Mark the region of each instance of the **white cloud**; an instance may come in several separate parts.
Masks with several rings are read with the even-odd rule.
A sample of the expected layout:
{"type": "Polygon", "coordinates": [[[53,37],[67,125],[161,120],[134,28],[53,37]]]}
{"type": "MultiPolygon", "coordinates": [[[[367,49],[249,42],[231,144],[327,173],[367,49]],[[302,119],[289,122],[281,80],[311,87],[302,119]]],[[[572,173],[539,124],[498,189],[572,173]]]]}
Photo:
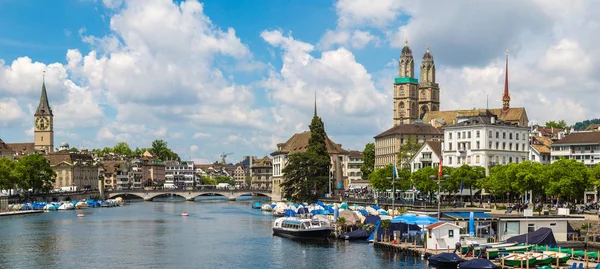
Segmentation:
{"type": "Polygon", "coordinates": [[[10,122],[21,120],[25,119],[25,114],[15,98],[0,98],[0,124],[7,124],[10,122]]]}
{"type": "Polygon", "coordinates": [[[189,152],[194,152],[198,151],[199,147],[196,145],[192,145],[193,146],[190,146],[189,150],[191,151],[189,152]]]}
{"type": "Polygon", "coordinates": [[[329,49],[335,45],[348,45],[353,48],[358,49],[362,49],[370,43],[379,44],[379,38],[367,31],[358,30],[350,31],[345,29],[333,31],[328,29],[325,33],[321,39],[318,44],[319,48],[324,50],[329,49]]]}
{"type": "Polygon", "coordinates": [[[340,27],[359,26],[384,27],[393,21],[395,21],[397,16],[400,15],[401,8],[400,1],[396,0],[380,0],[376,1],[368,0],[338,0],[335,5],[338,16],[338,24],[340,27]]]}
{"type": "Polygon", "coordinates": [[[211,137],[211,134],[209,133],[196,132],[198,133],[194,133],[193,138],[195,139],[204,138],[211,137]]]}

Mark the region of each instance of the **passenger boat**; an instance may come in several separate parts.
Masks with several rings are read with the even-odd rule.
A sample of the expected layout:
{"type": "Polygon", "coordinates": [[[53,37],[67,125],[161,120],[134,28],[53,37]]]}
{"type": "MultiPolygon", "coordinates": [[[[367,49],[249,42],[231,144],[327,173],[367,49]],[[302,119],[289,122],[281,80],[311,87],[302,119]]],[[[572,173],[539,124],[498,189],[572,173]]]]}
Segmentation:
{"type": "Polygon", "coordinates": [[[283,217],[275,219],[273,226],[273,234],[280,236],[297,239],[327,239],[331,234],[333,230],[329,223],[323,220],[315,219],[291,217],[283,217]]]}

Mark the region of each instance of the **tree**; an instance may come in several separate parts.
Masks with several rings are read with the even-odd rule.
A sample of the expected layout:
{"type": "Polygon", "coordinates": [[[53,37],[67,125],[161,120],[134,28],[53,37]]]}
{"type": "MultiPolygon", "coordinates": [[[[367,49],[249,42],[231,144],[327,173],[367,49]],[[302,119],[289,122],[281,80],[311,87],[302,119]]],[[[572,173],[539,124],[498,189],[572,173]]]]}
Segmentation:
{"type": "Polygon", "coordinates": [[[564,129],[568,129],[569,127],[566,122],[565,120],[561,120],[557,122],[553,121],[549,121],[545,123],[545,127],[549,128],[564,129]]]}
{"type": "Polygon", "coordinates": [[[406,169],[410,169],[409,163],[411,159],[418,151],[421,148],[422,144],[418,143],[416,138],[414,137],[410,137],[406,143],[407,144],[405,144],[401,146],[397,156],[398,158],[398,166],[401,168],[406,169]]]}
{"type": "Polygon", "coordinates": [[[214,178],[210,177],[203,177],[202,180],[202,184],[205,185],[217,185],[217,181],[214,178]]]}
{"type": "Polygon", "coordinates": [[[251,186],[252,182],[252,177],[248,175],[248,176],[245,177],[245,181],[244,181],[247,186],[251,186]]]}
{"type": "Polygon", "coordinates": [[[543,176],[547,178],[548,182],[545,191],[547,195],[555,195],[560,198],[564,198],[568,200],[574,199],[583,196],[585,189],[591,185],[592,179],[592,171],[584,165],[584,164],[573,159],[560,159],[548,165],[545,170],[543,176]]]}
{"type": "Polygon", "coordinates": [[[300,152],[288,155],[288,163],[283,170],[285,177],[281,184],[285,198],[292,201],[307,202],[316,202],[321,195],[326,191],[329,179],[329,167],[331,163],[329,154],[327,150],[326,143],[327,137],[322,120],[315,114],[309,126],[310,134],[307,152],[300,152]]]}
{"type": "Polygon", "coordinates": [[[162,140],[155,140],[152,142],[152,146],[151,151],[155,154],[156,154],[158,158],[164,161],[167,160],[180,160],[180,158],[177,153],[173,152],[170,148],[167,147],[167,142],[166,142],[162,140]]]}
{"type": "Polygon", "coordinates": [[[14,171],[16,164],[13,160],[6,158],[0,158],[0,189],[13,189],[17,183],[17,179],[14,175],[14,171]]]}
{"type": "Polygon", "coordinates": [[[488,177],[479,179],[478,185],[485,190],[495,197],[500,197],[505,194],[513,191],[511,180],[508,179],[506,171],[508,167],[505,165],[496,165],[490,168],[490,173],[488,177]]]}
{"type": "Polygon", "coordinates": [[[369,179],[369,175],[374,171],[375,159],[375,147],[374,143],[367,143],[363,151],[362,156],[363,162],[361,168],[360,168],[363,180],[367,180],[369,179]]]}
{"type": "Polygon", "coordinates": [[[78,152],[79,150],[75,147],[73,147],[68,150],[68,151],[73,152],[78,152]]]}
{"type": "Polygon", "coordinates": [[[411,180],[415,186],[420,192],[428,194],[431,199],[433,196],[432,194],[437,191],[437,182],[431,179],[431,176],[437,177],[437,169],[430,166],[427,166],[415,171],[411,175],[411,180]]]}
{"type": "Polygon", "coordinates": [[[471,166],[467,164],[464,164],[453,171],[452,170],[451,179],[459,182],[459,191],[461,182],[464,189],[467,186],[470,190],[469,196],[470,194],[471,206],[473,203],[473,189],[477,184],[478,180],[485,177],[485,169],[480,166],[471,166]]]}
{"type": "Polygon", "coordinates": [[[236,184],[235,181],[231,177],[227,176],[223,176],[219,175],[220,176],[215,176],[214,179],[216,182],[217,183],[227,183],[232,186],[236,184]]]}
{"type": "Polygon", "coordinates": [[[121,156],[131,156],[133,152],[132,151],[128,144],[125,142],[119,142],[113,147],[112,152],[114,153],[121,156]]]}
{"type": "Polygon", "coordinates": [[[383,191],[390,190],[394,187],[397,190],[408,190],[411,186],[411,175],[410,170],[404,169],[398,170],[398,176],[395,180],[394,184],[392,187],[392,179],[394,176],[394,169],[393,164],[389,164],[382,168],[376,169],[369,177],[369,184],[376,190],[383,191]]]}
{"type": "Polygon", "coordinates": [[[37,193],[40,191],[44,192],[52,189],[56,174],[52,169],[47,159],[40,155],[36,154],[31,154],[24,157],[15,164],[14,174],[19,180],[17,183],[18,187],[25,190],[31,189],[31,193],[37,193]]]}
{"type": "Polygon", "coordinates": [[[583,120],[585,121],[575,123],[574,128],[574,129],[579,131],[582,130],[586,129],[589,125],[594,124],[600,124],[600,119],[593,119],[591,120],[583,120]]]}

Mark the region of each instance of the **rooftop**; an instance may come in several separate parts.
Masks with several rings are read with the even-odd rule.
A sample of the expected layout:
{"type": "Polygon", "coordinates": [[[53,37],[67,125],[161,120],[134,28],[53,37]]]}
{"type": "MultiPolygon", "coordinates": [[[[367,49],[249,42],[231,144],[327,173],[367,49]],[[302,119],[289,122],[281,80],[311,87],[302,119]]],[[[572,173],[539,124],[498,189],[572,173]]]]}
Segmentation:
{"type": "Polygon", "coordinates": [[[421,123],[415,123],[411,124],[401,124],[393,127],[374,137],[375,139],[391,135],[399,134],[414,135],[442,135],[443,131],[440,129],[433,126],[429,124],[421,123]]]}
{"type": "Polygon", "coordinates": [[[585,131],[581,132],[574,132],[555,142],[551,145],[579,144],[600,144],[600,132],[588,131],[585,131]]]}
{"type": "MultiPolygon", "coordinates": [[[[454,124],[458,122],[457,118],[462,117],[474,117],[486,112],[486,109],[472,109],[473,110],[459,110],[437,111],[431,111],[426,113],[423,118],[423,122],[430,122],[434,120],[443,122],[443,125],[447,125],[454,124]]],[[[528,120],[525,108],[521,107],[517,107],[511,108],[506,112],[502,112],[502,108],[497,108],[487,109],[490,112],[495,115],[497,115],[500,120],[514,122],[519,122],[523,119],[527,122],[528,120]]]]}
{"type": "MultiPolygon", "coordinates": [[[[306,132],[298,133],[294,134],[289,140],[284,143],[278,144],[278,149],[270,155],[275,155],[278,153],[284,153],[291,154],[299,152],[306,152],[308,148],[309,143],[309,139],[311,135],[311,131],[304,131],[306,132]]],[[[337,144],[331,140],[327,135],[326,138],[326,146],[328,153],[333,154],[343,154],[345,155],[349,153],[342,148],[341,144],[337,144]]]]}

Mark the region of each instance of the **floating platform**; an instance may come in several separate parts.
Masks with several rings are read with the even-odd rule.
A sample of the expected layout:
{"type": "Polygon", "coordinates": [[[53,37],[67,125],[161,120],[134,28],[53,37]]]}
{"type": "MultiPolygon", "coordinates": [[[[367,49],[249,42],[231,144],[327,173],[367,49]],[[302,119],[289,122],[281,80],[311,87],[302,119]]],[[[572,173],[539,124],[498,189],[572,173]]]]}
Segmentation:
{"type": "Polygon", "coordinates": [[[22,211],[12,211],[0,212],[0,217],[3,216],[8,216],[21,215],[34,214],[38,213],[42,213],[45,211],[43,210],[26,210],[22,211]]]}

